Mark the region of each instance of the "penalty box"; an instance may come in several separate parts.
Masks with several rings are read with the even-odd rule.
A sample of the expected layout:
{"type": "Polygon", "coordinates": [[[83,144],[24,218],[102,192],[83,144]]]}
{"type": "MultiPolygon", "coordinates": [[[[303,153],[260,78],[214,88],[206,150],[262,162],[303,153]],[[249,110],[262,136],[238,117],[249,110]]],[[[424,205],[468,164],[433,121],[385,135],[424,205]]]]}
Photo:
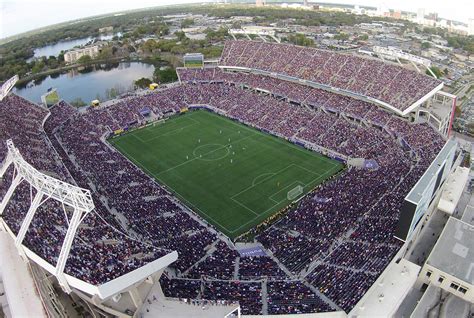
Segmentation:
{"type": "Polygon", "coordinates": [[[299,186],[303,187],[304,191],[299,196],[306,194],[317,182],[322,176],[315,172],[296,164],[291,164],[285,168],[274,173],[268,173],[257,177],[254,181],[252,185],[240,192],[234,195],[231,199],[247,209],[254,212],[256,215],[264,213],[275,206],[287,201],[290,203],[288,199],[288,192],[299,186]],[[270,207],[264,211],[259,207],[270,207]]]}

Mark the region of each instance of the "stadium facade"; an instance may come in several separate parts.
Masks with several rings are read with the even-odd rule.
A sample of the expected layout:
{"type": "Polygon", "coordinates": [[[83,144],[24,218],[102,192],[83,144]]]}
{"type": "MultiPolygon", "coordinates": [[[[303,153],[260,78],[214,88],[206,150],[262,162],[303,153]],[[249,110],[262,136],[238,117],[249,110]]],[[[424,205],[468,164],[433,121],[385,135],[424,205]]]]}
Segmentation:
{"type": "Polygon", "coordinates": [[[1,223],[19,252],[30,265],[46,310],[55,310],[57,315],[64,315],[55,292],[42,293],[44,283],[59,287],[87,310],[102,316],[153,316],[161,309],[153,305],[161,299],[180,305],[196,304],[196,312],[211,304],[239,315],[326,313],[341,317],[374,311],[392,314],[415,283],[420,268],[404,259],[439,200],[445,180],[461,161],[456,143],[449,137],[456,97],[441,91],[443,82],[403,68],[372,59],[289,45],[246,41],[228,41],[217,67],[178,69],[179,83],[147,94],[127,97],[108,105],[80,112],[63,101],[46,110],[8,92],[10,84],[3,89],[1,151],[1,223]],[[342,162],[348,167],[343,173],[319,186],[297,202],[290,202],[288,210],[250,233],[256,238],[250,243],[234,242],[217,231],[211,221],[198,216],[189,205],[181,201],[169,190],[110,146],[106,139],[194,109],[211,111],[342,162]],[[392,298],[381,299],[380,286],[392,279],[397,285],[392,298]],[[247,256],[248,249],[258,252],[261,256],[247,256]],[[47,280],[37,281],[45,273],[51,274],[47,280]],[[400,274],[408,278],[397,280],[400,274]]]}

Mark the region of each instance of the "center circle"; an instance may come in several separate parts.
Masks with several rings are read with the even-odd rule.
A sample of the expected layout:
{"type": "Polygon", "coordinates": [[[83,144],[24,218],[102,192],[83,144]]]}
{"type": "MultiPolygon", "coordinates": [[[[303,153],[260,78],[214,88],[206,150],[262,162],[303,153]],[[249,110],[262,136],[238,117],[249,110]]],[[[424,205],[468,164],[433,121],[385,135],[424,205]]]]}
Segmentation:
{"type": "Polygon", "coordinates": [[[205,144],[195,148],[193,152],[194,157],[200,160],[207,161],[213,161],[225,158],[230,152],[229,147],[230,146],[226,146],[219,144],[205,144]]]}

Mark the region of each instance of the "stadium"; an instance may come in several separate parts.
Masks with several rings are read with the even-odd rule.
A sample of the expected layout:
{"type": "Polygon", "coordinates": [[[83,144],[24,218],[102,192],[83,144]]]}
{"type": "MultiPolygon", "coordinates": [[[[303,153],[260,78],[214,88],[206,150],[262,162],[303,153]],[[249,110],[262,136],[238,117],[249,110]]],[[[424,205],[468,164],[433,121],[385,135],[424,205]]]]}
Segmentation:
{"type": "MultiPolygon", "coordinates": [[[[177,312],[199,312],[207,308],[202,317],[280,315],[310,314],[313,318],[330,313],[335,317],[368,314],[371,310],[393,310],[417,277],[404,258],[438,197],[444,181],[459,162],[456,143],[449,138],[455,97],[442,91],[443,83],[435,78],[377,59],[284,44],[237,40],[227,41],[218,63],[202,63],[178,69],[179,82],[142,94],[130,94],[107,104],[78,110],[63,100],[46,109],[7,91],[12,84],[5,82],[0,103],[1,223],[23,258],[31,263],[38,278],[50,277],[50,282],[101,317],[155,317],[162,309],[154,301],[175,302],[177,312]],[[390,287],[395,299],[381,297],[377,289],[396,273],[409,280],[396,278],[390,287]]],[[[46,307],[57,310],[57,302],[47,301],[46,307]]],[[[41,293],[52,294],[37,286],[41,293]]]]}

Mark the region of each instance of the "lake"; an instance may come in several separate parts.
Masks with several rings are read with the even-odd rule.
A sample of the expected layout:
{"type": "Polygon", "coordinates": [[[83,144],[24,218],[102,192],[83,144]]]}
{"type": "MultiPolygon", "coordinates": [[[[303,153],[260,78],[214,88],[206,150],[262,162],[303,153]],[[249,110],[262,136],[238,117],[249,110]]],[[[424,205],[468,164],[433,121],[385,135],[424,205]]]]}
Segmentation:
{"type": "Polygon", "coordinates": [[[74,69],[61,73],[52,74],[44,78],[34,80],[20,87],[14,87],[13,92],[35,103],[40,103],[42,95],[46,93],[49,88],[56,88],[60,98],[70,102],[79,98],[89,105],[91,100],[98,99],[102,101],[109,99],[113,97],[114,91],[120,94],[129,91],[133,90],[133,82],[138,79],[144,77],[152,79],[154,70],[154,65],[138,62],[121,62],[107,65],[95,65],[84,68],[80,68],[74,69]]]}
{"type": "MultiPolygon", "coordinates": [[[[31,61],[34,58],[45,56],[47,57],[52,56],[58,56],[61,51],[66,51],[75,47],[76,46],[80,46],[85,44],[95,38],[93,37],[88,37],[84,38],[72,40],[61,41],[54,44],[34,49],[34,56],[27,61],[31,61]]],[[[112,39],[116,35],[120,38],[122,34],[120,32],[115,34],[108,34],[101,35],[97,38],[105,41],[112,39]]]]}

